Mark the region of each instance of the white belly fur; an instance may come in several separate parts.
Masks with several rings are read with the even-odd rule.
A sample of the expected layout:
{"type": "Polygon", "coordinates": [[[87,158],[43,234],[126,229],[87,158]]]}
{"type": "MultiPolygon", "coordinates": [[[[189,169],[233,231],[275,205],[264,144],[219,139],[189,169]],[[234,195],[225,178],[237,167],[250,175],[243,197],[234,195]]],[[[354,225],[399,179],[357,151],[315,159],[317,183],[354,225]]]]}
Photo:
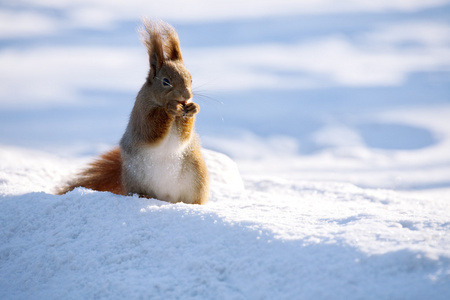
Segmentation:
{"type": "Polygon", "coordinates": [[[146,146],[139,149],[135,155],[127,159],[128,173],[134,177],[135,183],[139,183],[139,191],[148,195],[153,195],[158,199],[171,202],[188,201],[185,196],[191,194],[190,190],[192,187],[192,179],[194,175],[191,170],[187,170],[184,163],[185,155],[184,155],[188,142],[181,143],[175,128],[172,127],[169,133],[163,141],[156,146],[146,146]]]}

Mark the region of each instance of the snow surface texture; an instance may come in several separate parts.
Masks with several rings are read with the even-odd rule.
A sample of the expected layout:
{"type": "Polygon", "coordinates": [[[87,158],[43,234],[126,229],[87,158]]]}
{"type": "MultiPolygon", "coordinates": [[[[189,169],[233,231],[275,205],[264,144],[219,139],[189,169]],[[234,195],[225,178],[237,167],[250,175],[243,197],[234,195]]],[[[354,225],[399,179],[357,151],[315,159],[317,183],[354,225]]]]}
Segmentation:
{"type": "Polygon", "coordinates": [[[55,1],[27,0],[0,5],[0,299],[450,299],[450,5],[448,0],[421,0],[346,1],[252,1],[168,1],[156,3],[129,0],[125,6],[113,1],[55,1]],[[204,153],[212,179],[211,200],[204,206],[177,204],[78,189],[62,196],[51,195],[55,186],[101,153],[116,145],[123,133],[136,94],[148,71],[146,52],[138,40],[136,28],[142,14],[171,22],[179,32],[184,60],[194,79],[194,100],[202,106],[195,125],[205,148],[204,153]]]}
{"type": "Polygon", "coordinates": [[[206,151],[207,162],[212,174],[213,186],[210,202],[204,206],[173,204],[134,197],[125,197],[79,188],[63,196],[50,195],[52,179],[73,162],[49,158],[47,154],[1,149],[0,161],[23,161],[23,166],[5,167],[1,171],[0,258],[0,299],[87,299],[91,298],[126,299],[144,298],[167,299],[179,298],[216,299],[447,299],[450,292],[450,243],[448,211],[448,201],[437,199],[431,203],[424,199],[403,196],[391,191],[362,189],[346,183],[297,182],[279,179],[247,178],[245,191],[235,164],[224,155],[206,151]],[[42,162],[41,166],[32,163],[36,160],[42,162]],[[25,174],[39,174],[36,178],[25,174]]]}

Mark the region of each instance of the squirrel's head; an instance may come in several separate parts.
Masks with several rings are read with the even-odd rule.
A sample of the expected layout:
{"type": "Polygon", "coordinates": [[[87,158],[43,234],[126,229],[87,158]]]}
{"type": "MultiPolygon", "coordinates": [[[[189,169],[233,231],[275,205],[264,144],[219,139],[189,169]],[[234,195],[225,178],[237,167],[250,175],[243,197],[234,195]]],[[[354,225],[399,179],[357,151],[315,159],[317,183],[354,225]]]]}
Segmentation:
{"type": "Polygon", "coordinates": [[[184,65],[182,58],[178,36],[173,27],[166,23],[162,22],[153,22],[143,19],[144,28],[141,32],[142,40],[148,51],[150,65],[150,69],[146,83],[154,98],[160,105],[164,105],[170,100],[176,100],[181,102],[185,102],[192,98],[192,92],[191,88],[192,78],[190,74],[184,65]]]}

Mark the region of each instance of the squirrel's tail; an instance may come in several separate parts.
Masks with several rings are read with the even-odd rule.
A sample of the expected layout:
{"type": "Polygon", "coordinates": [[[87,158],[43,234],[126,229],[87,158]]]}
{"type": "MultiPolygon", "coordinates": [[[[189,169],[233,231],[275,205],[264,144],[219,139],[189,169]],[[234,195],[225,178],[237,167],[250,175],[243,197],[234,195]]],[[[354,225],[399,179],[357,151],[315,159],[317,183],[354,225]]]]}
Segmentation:
{"type": "Polygon", "coordinates": [[[77,177],[69,182],[64,186],[57,190],[57,194],[62,195],[72,190],[77,187],[83,187],[98,191],[107,191],[115,194],[124,195],[124,191],[122,183],[122,162],[120,148],[117,147],[112,150],[100,156],[100,158],[91,163],[86,169],[79,173],[77,177]]]}

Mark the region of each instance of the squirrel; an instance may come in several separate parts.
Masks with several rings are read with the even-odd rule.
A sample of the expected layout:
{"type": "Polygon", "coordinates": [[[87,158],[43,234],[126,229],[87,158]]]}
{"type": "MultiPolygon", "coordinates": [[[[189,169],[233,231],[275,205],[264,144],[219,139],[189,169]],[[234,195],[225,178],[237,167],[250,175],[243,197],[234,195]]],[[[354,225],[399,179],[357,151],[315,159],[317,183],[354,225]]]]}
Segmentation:
{"type": "Polygon", "coordinates": [[[59,195],[66,193],[77,187],[83,187],[99,191],[106,191],[121,195],[137,194],[143,197],[152,198],[173,203],[180,202],[191,204],[203,204],[207,202],[209,193],[209,176],[202,154],[198,136],[194,131],[195,116],[200,110],[200,106],[192,101],[193,95],[191,87],[192,78],[183,62],[178,35],[172,26],[162,21],[150,21],[144,18],[141,39],[147,49],[150,67],[146,80],[136,98],[127,127],[120,141],[119,146],[102,155],[74,178],[58,190],[59,195]]]}

